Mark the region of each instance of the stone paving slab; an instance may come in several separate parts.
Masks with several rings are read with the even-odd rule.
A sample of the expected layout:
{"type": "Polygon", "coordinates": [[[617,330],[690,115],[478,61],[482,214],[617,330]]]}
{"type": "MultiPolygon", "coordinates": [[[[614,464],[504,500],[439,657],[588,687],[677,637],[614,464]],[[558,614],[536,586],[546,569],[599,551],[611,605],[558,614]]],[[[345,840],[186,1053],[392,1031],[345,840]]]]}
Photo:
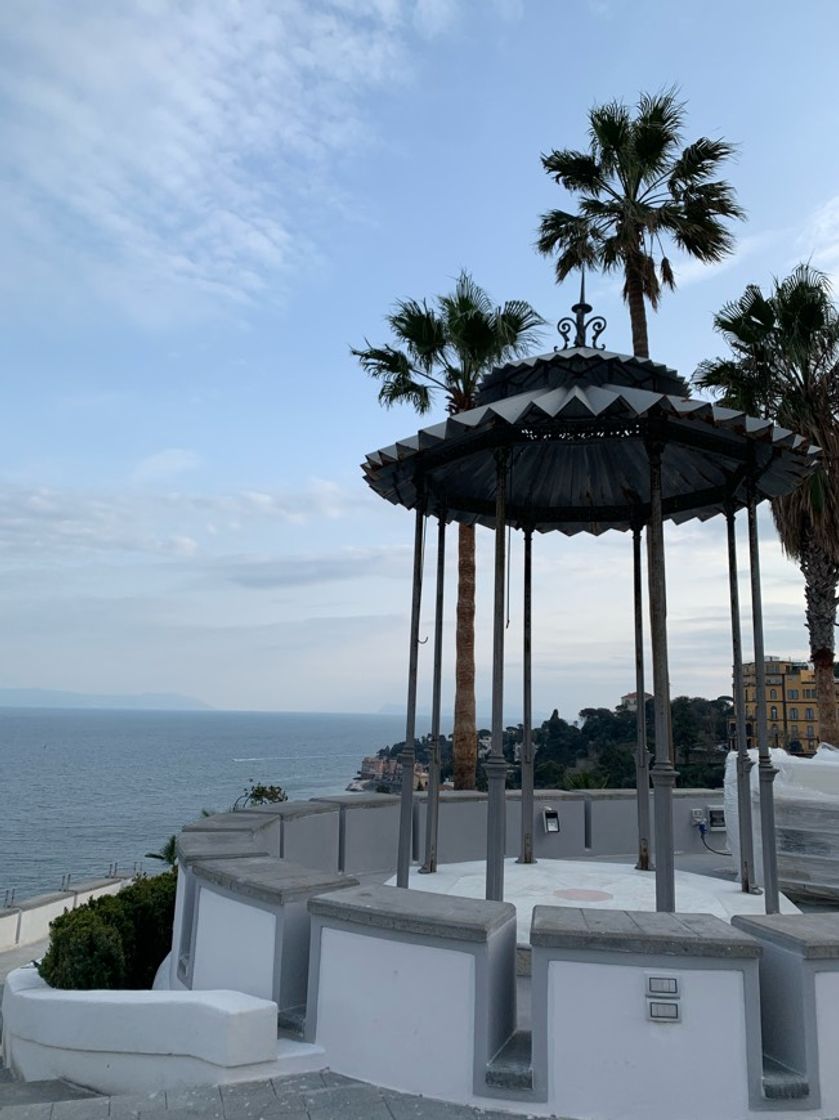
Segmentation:
{"type": "Polygon", "coordinates": [[[405,1095],[353,1080],[328,1071],[216,1087],[201,1086],[136,1095],[36,1102],[0,1107],[0,1120],[172,1120],[509,1120],[509,1115],[495,1109],[485,1111],[416,1096],[405,1095]]]}

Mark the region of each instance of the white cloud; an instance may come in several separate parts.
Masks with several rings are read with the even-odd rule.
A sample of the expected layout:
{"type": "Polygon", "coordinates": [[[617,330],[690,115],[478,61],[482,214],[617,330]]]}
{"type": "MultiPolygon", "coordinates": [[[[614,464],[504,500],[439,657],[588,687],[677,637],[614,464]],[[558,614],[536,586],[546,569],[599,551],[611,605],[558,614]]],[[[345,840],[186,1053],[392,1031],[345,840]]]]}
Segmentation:
{"type": "Polygon", "coordinates": [[[404,81],[411,73],[409,50],[415,26],[427,34],[444,32],[456,17],[456,0],[251,0],[245,7],[231,0],[123,0],[119,3],[10,0],[0,7],[0,40],[6,45],[0,76],[0,108],[3,114],[5,171],[0,181],[0,210],[6,222],[8,295],[47,291],[62,301],[105,303],[144,322],[155,323],[275,298],[286,274],[312,256],[311,228],[314,198],[334,196],[334,156],[362,147],[369,137],[364,98],[370,91],[404,81]]]}
{"type": "Polygon", "coordinates": [[[172,448],[159,451],[143,459],[135,468],[132,475],[133,481],[142,482],[157,481],[188,472],[197,468],[201,463],[201,458],[194,451],[178,448],[172,448]]]}
{"type": "Polygon", "coordinates": [[[798,241],[798,245],[802,256],[810,259],[813,265],[830,275],[835,286],[839,289],[839,194],[829,199],[814,212],[798,241]]]}
{"type": "MultiPolygon", "coordinates": [[[[322,518],[334,519],[353,509],[359,502],[334,484],[315,479],[299,491],[244,492],[216,495],[190,494],[145,490],[120,493],[40,488],[32,489],[5,487],[0,495],[0,559],[17,564],[22,560],[44,566],[95,553],[120,553],[188,559],[200,553],[219,554],[233,547],[241,549],[243,531],[258,532],[276,523],[303,524],[322,518]]],[[[148,481],[163,481],[164,473],[151,471],[144,476],[148,481]]]]}

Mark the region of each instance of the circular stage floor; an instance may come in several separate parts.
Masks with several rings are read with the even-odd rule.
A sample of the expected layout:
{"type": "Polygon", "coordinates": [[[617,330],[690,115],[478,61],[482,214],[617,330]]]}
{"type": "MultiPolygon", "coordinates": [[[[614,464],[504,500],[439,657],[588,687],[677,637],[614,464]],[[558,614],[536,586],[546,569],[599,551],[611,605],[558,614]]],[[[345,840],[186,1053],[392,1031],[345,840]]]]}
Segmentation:
{"type": "MultiPolygon", "coordinates": [[[[504,899],[517,907],[518,943],[528,945],[532,912],[534,905],[555,905],[586,908],[655,911],[655,873],[638,871],[629,865],[588,861],[543,859],[531,865],[518,864],[513,858],[505,861],[504,899]]],[[[765,912],[763,896],[742,894],[738,882],[677,870],[675,874],[677,910],[681,912],[710,913],[727,921],[734,914],[761,914],[765,912]]],[[[416,890],[481,899],[485,897],[485,861],[442,865],[435,874],[420,874],[417,868],[411,868],[409,886],[416,890]]],[[[782,913],[799,913],[798,908],[782,895],[780,908],[782,913]]]]}

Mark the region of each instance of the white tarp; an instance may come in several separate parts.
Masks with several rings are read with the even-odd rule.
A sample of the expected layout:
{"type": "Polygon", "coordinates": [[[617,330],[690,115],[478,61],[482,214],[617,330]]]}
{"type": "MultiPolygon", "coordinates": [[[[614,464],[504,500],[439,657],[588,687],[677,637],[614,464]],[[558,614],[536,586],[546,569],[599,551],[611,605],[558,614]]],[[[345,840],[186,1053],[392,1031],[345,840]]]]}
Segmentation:
{"type": "MultiPolygon", "coordinates": [[[[812,893],[819,893],[822,887],[827,896],[839,895],[839,749],[823,743],[812,758],[793,756],[778,748],[770,751],[772,763],[778,772],[773,785],[777,842],[779,879],[782,884],[796,885],[812,893]]],[[[739,822],[736,781],[736,752],[730,752],[726,760],[724,795],[728,841],[735,863],[739,868],[739,822]]],[[[752,749],[750,756],[753,762],[750,779],[756,882],[763,884],[759,799],[758,752],[752,749]]]]}

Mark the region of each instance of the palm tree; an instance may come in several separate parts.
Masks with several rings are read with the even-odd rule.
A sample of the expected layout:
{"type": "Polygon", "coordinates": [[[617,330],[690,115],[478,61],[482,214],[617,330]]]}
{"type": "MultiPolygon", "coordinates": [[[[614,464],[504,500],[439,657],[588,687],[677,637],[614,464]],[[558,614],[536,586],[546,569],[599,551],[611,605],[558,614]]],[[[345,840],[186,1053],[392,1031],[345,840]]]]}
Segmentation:
{"type": "Polygon", "coordinates": [[[834,677],[835,634],[839,577],[839,318],[827,276],[802,263],[783,281],[776,280],[768,297],[755,285],[750,285],[739,299],[727,303],[715,317],[714,324],[730,345],[732,357],[702,362],[694,379],[699,386],[717,391],[723,404],[762,415],[810,438],[822,448],[823,456],[818,470],[793,493],[772,501],[773,516],[784,551],[799,564],[805,581],[806,618],[815,673],[822,739],[839,746],[834,677]]]}
{"type": "Polygon", "coordinates": [[[171,835],[159,851],[145,853],[144,858],[152,859],[164,863],[168,866],[174,868],[177,861],[177,840],[176,835],[171,835]]]}
{"type": "MultiPolygon", "coordinates": [[[[365,371],[380,382],[378,399],[386,408],[398,403],[410,403],[420,415],[430,411],[434,394],[443,396],[449,415],[474,407],[481,377],[500,361],[528,353],[544,321],[525,300],[512,300],[497,308],[466,271],[459,273],[453,293],[435,298],[434,305],[411,299],[400,301],[387,319],[396,343],[373,348],[365,338],[365,348],[351,350],[365,371]]],[[[475,526],[458,525],[458,585],[456,619],[455,695],[453,741],[454,786],[459,789],[474,789],[477,759],[474,634],[475,598],[475,526]]]]}
{"type": "Polygon", "coordinates": [[[657,310],[663,287],[675,288],[674,272],[663,245],[667,237],[686,254],[707,263],[719,261],[732,251],[734,242],[725,220],[744,217],[730,184],[714,177],[720,164],[732,155],[734,146],[723,140],[703,137],[682,148],[685,105],[678,100],[675,88],[656,94],[641,94],[633,117],[627,105],[616,101],[593,108],[589,114],[589,151],[561,149],[542,156],[543,168],[568,191],[580,196],[579,213],[551,210],[541,217],[537,248],[544,255],[556,255],[556,275],[559,283],[574,269],[587,266],[608,272],[620,269],[624,277],[623,295],[629,307],[634,355],[649,358],[645,299],[657,310]]]}

